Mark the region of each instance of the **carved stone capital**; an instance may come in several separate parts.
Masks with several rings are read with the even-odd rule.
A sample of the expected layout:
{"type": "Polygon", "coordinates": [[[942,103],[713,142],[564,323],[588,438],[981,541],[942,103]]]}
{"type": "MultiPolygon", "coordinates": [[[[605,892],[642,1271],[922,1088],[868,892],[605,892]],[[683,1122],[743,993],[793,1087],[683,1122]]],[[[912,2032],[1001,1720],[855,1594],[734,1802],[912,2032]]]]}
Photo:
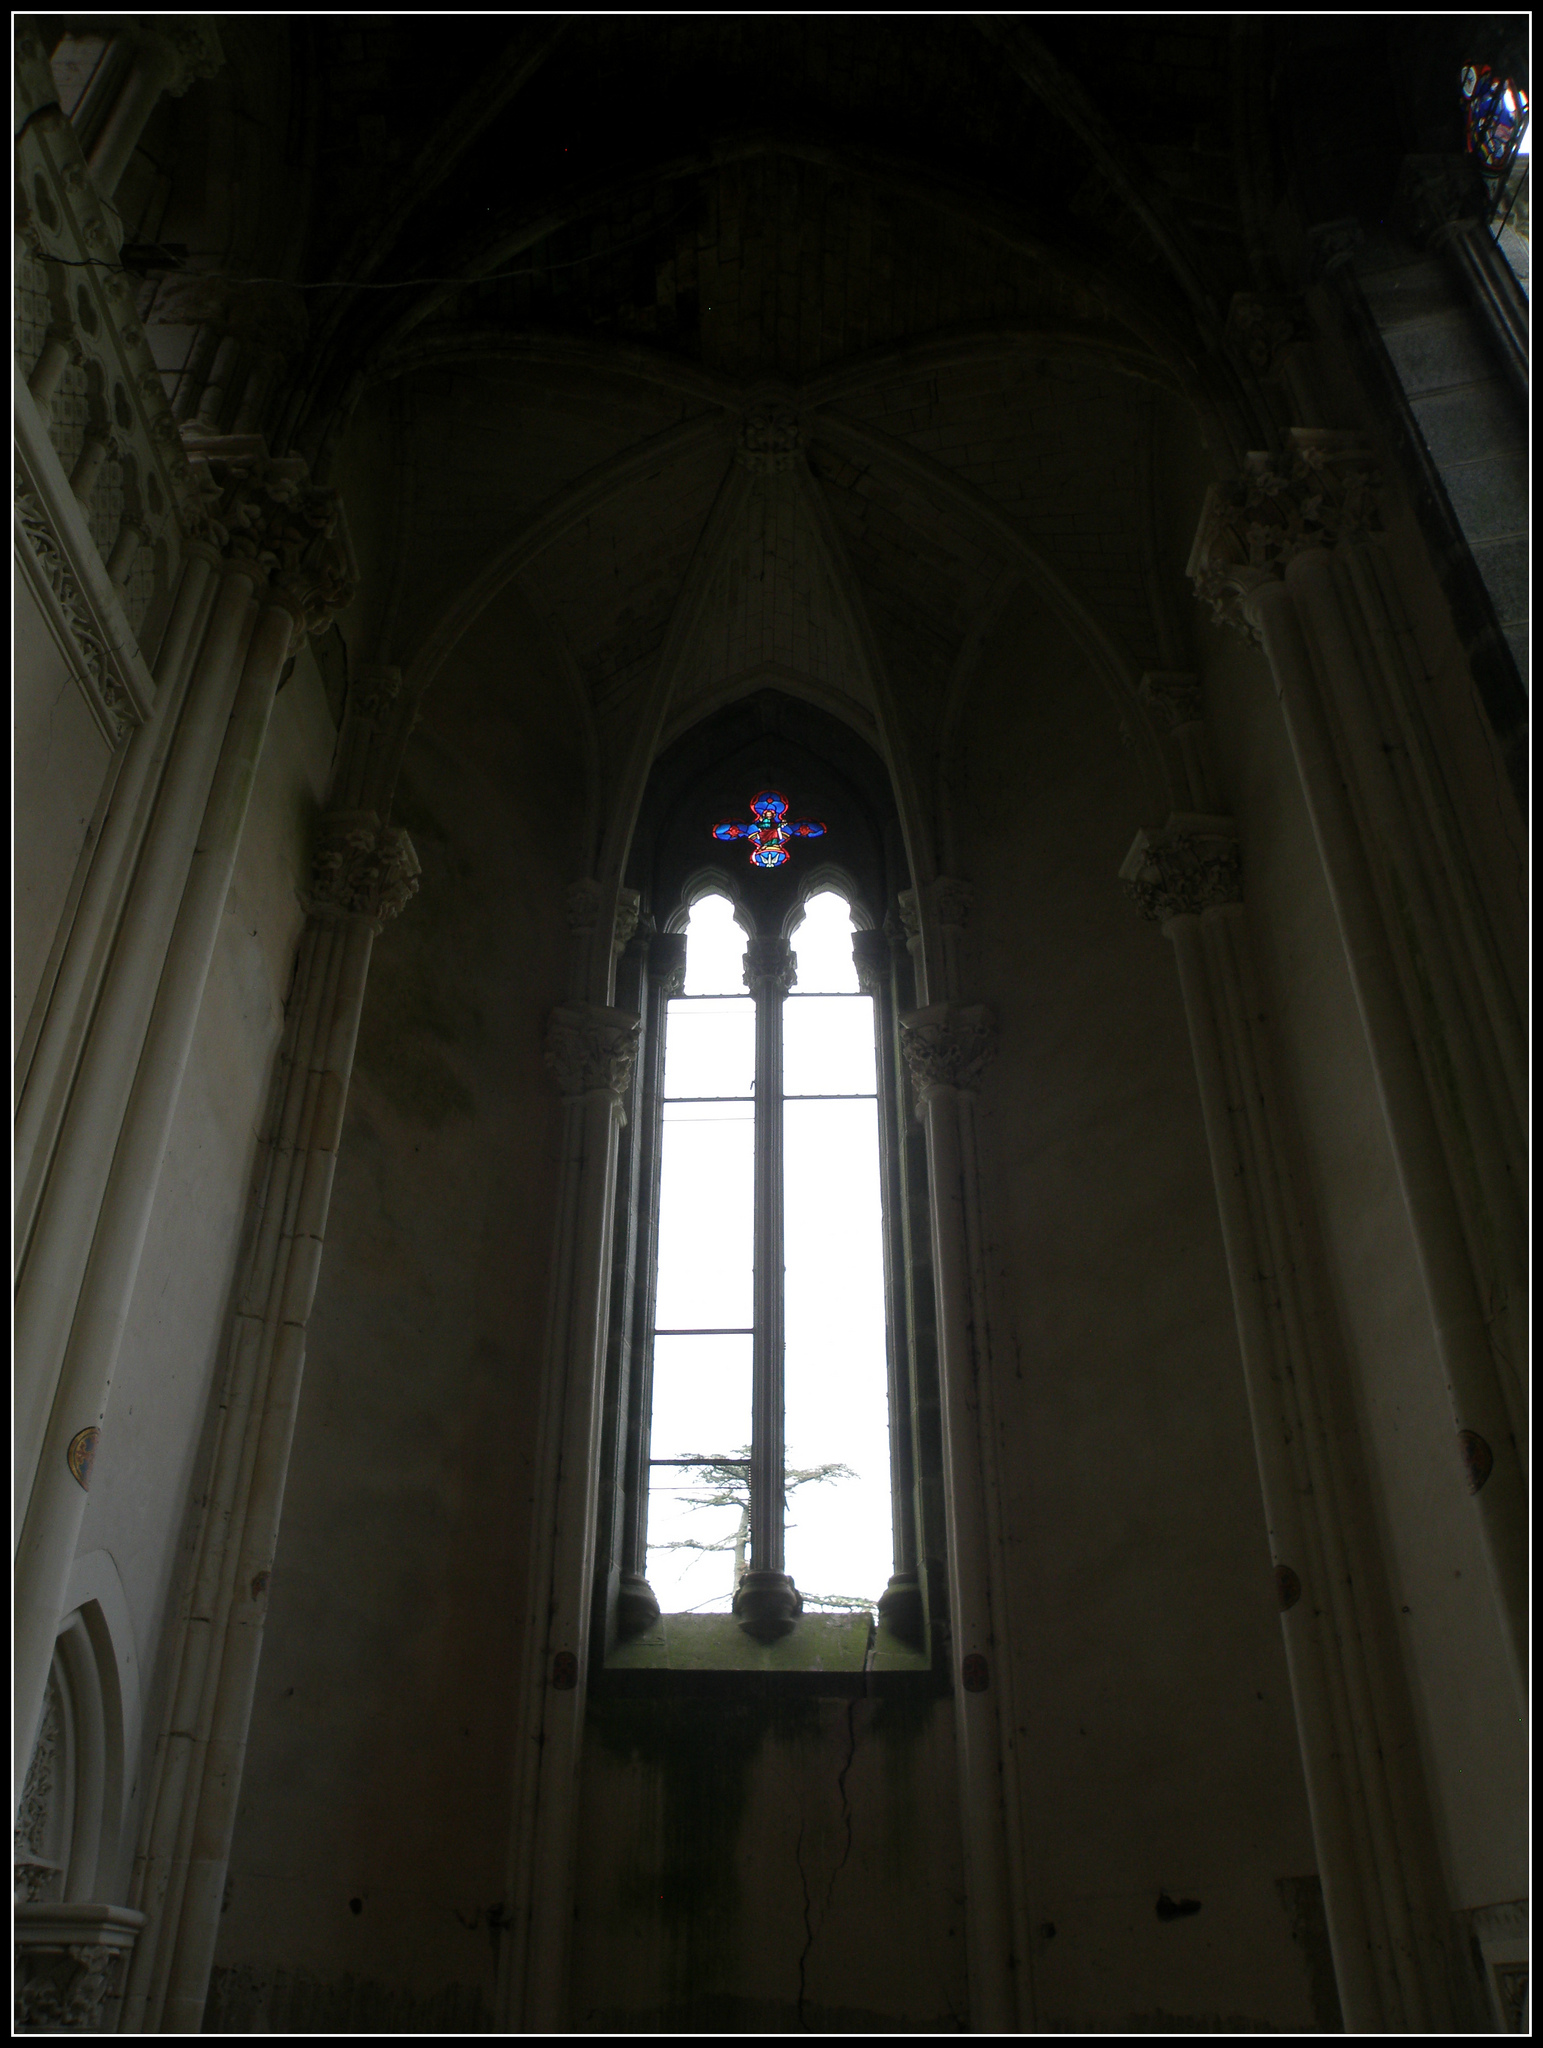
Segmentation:
{"type": "Polygon", "coordinates": [[[384,666],[361,670],[351,681],[351,710],[380,732],[389,724],[401,694],[402,674],[398,667],[384,666]]]}
{"type": "Polygon", "coordinates": [[[1141,675],[1138,691],[1141,700],[1153,713],[1154,721],[1162,731],[1172,733],[1185,726],[1202,722],[1204,717],[1203,697],[1196,676],[1186,672],[1148,672],[1141,675]]]}
{"type": "Polygon", "coordinates": [[[113,2022],[108,2008],[121,1991],[127,1963],[145,1916],[136,1910],[101,1903],[55,1904],[18,1905],[13,1922],[16,1963],[14,2021],[18,2031],[108,2032],[113,2022]]]}
{"type": "Polygon", "coordinates": [[[747,943],[743,973],[745,986],[759,997],[785,997],[797,981],[795,954],[788,941],[781,938],[752,937],[747,943]]]}
{"type": "Polygon", "coordinates": [[[322,842],[313,862],[312,884],[308,907],[313,915],[336,918],[363,917],[378,931],[401,911],[419,888],[420,864],[408,835],[400,828],[380,825],[376,812],[333,812],[323,821],[322,842]]]}
{"type": "Polygon", "coordinates": [[[1118,875],[1143,916],[1163,924],[1177,916],[1198,915],[1208,909],[1242,902],[1240,860],[1235,826],[1230,819],[1175,813],[1161,830],[1138,833],[1118,875]]]}
{"type": "Polygon", "coordinates": [[[261,583],[284,601],[296,620],[297,638],[324,630],[336,612],[352,602],[358,576],[337,491],[310,485],[305,464],[298,458],[269,459],[256,437],[234,437],[194,450],[193,463],[210,532],[229,558],[251,565],[261,583]]]}
{"type": "Polygon", "coordinates": [[[995,1054],[995,1028],[990,1012],[983,1006],[963,1007],[938,1003],[901,1018],[901,1049],[919,1105],[937,1091],[948,1088],[977,1093],[984,1070],[995,1054]]]}
{"type": "Polygon", "coordinates": [[[859,930],[854,932],[852,942],[854,963],[860,991],[864,994],[876,997],[888,993],[892,965],[890,941],[881,930],[859,930]]]}
{"type": "Polygon", "coordinates": [[[1274,373],[1284,348],[1307,339],[1310,331],[1300,299],[1283,293],[1238,293],[1232,299],[1224,332],[1224,344],[1239,364],[1263,376],[1274,373]]]}
{"type": "Polygon", "coordinates": [[[686,969],[686,937],[684,933],[654,933],[649,942],[649,972],[651,978],[666,1000],[682,994],[686,969]]]}
{"type": "Polygon", "coordinates": [[[899,891],[896,900],[896,908],[902,930],[907,944],[920,937],[921,924],[916,890],[899,891]]]}
{"type": "Polygon", "coordinates": [[[140,35],[159,54],[163,76],[162,91],[173,97],[181,96],[196,81],[214,76],[223,65],[224,56],[213,18],[193,16],[154,17],[141,28],[140,35]]]}
{"type": "Polygon", "coordinates": [[[1485,219],[1488,211],[1488,196],[1476,157],[1463,153],[1406,156],[1403,161],[1394,195],[1393,216],[1395,224],[1422,248],[1439,243],[1445,233],[1485,219]]]}
{"type": "Polygon", "coordinates": [[[1360,220],[1352,216],[1310,227],[1307,232],[1310,275],[1315,278],[1323,277],[1352,263],[1364,245],[1365,235],[1360,220]]]}
{"type": "Polygon", "coordinates": [[[1283,579],[1290,564],[1301,554],[1354,542],[1381,529],[1375,494],[1378,481],[1368,449],[1354,435],[1318,430],[1292,430],[1290,451],[1281,456],[1259,453],[1248,456],[1243,476],[1210,487],[1187,569],[1199,596],[1211,604],[1217,621],[1257,638],[1258,627],[1249,602],[1261,586],[1283,579]]]}
{"type": "Polygon", "coordinates": [[[554,1009],[550,1017],[544,1058],[566,1100],[607,1092],[619,1102],[628,1088],[638,1048],[640,1020],[631,1013],[591,1004],[573,1004],[554,1009]]]}

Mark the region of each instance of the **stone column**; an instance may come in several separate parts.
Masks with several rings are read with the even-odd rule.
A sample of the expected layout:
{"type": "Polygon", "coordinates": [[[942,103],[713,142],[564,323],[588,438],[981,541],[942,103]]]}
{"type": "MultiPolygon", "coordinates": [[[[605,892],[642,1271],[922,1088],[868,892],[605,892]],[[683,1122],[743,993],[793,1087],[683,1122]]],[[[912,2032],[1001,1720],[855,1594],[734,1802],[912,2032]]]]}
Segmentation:
{"type": "Polygon", "coordinates": [[[344,812],[326,818],[288,1012],[252,1253],[232,1327],[220,1421],[193,1583],[184,1609],[169,1719],[161,1739],[135,1895],[151,1922],[132,1965],[124,2023],[127,2031],[199,2031],[231,1844],[305,1355],[305,1333],[316,1285],[373,937],[417,892],[418,862],[405,832],[381,826],[374,812],[344,812]]]}
{"type": "Polygon", "coordinates": [[[671,998],[681,993],[685,978],[686,942],[684,934],[656,933],[649,939],[644,1062],[637,1166],[638,1220],[632,1252],[635,1273],[631,1338],[631,1365],[625,1410],[618,1425],[625,1430],[622,1479],[624,1524],[621,1547],[617,1626],[623,1634],[636,1633],[659,1616],[658,1602],[646,1579],[650,1423],[652,1408],[653,1338],[657,1284],[658,1207],[663,1123],[663,1084],[667,1007],[671,998]]]}
{"type": "Polygon", "coordinates": [[[1528,1554],[1520,1388],[1504,1346],[1492,1343],[1490,1305],[1514,1311],[1523,1283],[1517,1188],[1506,1186],[1506,1110],[1495,1089],[1510,1060],[1502,972],[1490,959],[1485,920],[1471,905],[1460,830],[1442,808],[1440,762],[1390,650],[1368,538],[1378,527],[1369,458],[1350,436],[1294,431],[1288,457],[1251,456],[1246,476],[1209,492],[1189,571],[1222,620],[1260,639],[1274,678],[1356,996],[1412,1232],[1454,1425],[1453,1448],[1474,1501],[1503,1631],[1520,1686],[1526,1666],[1528,1554]],[[1475,947],[1487,969],[1474,975],[1475,947]]]}
{"type": "Polygon", "coordinates": [[[925,1610],[918,1569],[916,1479],[909,1364],[905,1343],[908,1326],[898,1120],[901,1113],[893,993],[893,965],[890,942],[881,930],[856,931],[852,950],[860,989],[873,1000],[886,1310],[886,1355],[890,1425],[893,1572],[878,1605],[881,1619],[903,1641],[920,1644],[924,1634],[925,1610]]]}
{"type": "Polygon", "coordinates": [[[752,1372],[753,1458],[750,1482],[750,1562],[733,1600],[733,1611],[748,1632],[769,1640],[786,1633],[802,1607],[801,1597],[785,1569],[785,1426],[783,1046],[783,1004],[796,979],[795,958],[786,939],[754,937],[747,944],[743,979],[755,998],[754,1327],[752,1372]]]}
{"type": "Polygon", "coordinates": [[[515,2031],[558,2032],[566,2025],[567,1975],[572,1912],[574,1829],[588,1663],[597,1509],[594,1483],[601,1425],[618,1127],[637,1051],[640,1023],[636,1015],[589,1003],[570,1003],[552,1012],[545,1058],[563,1094],[564,1128],[542,1409],[536,1437],[538,1492],[535,1515],[520,1773],[514,1822],[511,1932],[499,1994],[501,2021],[515,2031]]]}
{"type": "Polygon", "coordinates": [[[1489,197],[1473,154],[1406,156],[1401,169],[1393,205],[1396,220],[1419,246],[1433,250],[1453,268],[1490,337],[1507,373],[1525,405],[1530,386],[1529,303],[1488,226],[1489,197]]]}
{"type": "Polygon", "coordinates": [[[936,1003],[901,1020],[901,1047],[926,1133],[931,1191],[933,1268],[938,1325],[953,1680],[968,1914],[967,1936],[971,2026],[977,2032],[1017,2031],[1022,2023],[1014,1991],[1015,1965],[1003,1774],[1005,1735],[998,1709],[1006,1673],[992,1562],[992,1535],[981,1397],[989,1363],[980,1351],[971,1188],[973,1101],[995,1044],[991,1018],[984,1008],[936,1003]]]}
{"type": "Polygon", "coordinates": [[[16,1587],[16,1783],[24,1777],[124,1325],[280,672],[293,645],[351,592],[347,551],[331,538],[339,513],[335,494],[306,489],[302,464],[254,464],[223,480],[231,561],[192,687],[194,717],[180,741],[135,887],[152,928],[172,891],[181,897],[163,958],[136,946],[131,926],[107,992],[128,1028],[126,1044],[99,1017],[89,1076],[82,1072],[18,1294],[17,1339],[26,1423],[48,1416],[35,1473],[28,1473],[16,1587]],[[186,813],[203,816],[185,871],[186,813]],[[155,989],[142,1040],[134,1028],[145,989],[155,989]],[[236,671],[233,659],[249,621],[244,660],[236,671]],[[219,749],[211,780],[202,783],[212,747],[219,749]]]}
{"type": "Polygon", "coordinates": [[[212,17],[162,17],[152,24],[135,22],[128,32],[133,46],[127,74],[90,152],[89,163],[100,198],[110,202],[162,93],[180,96],[198,78],[212,77],[224,60],[212,17]]]}
{"type": "Polygon", "coordinates": [[[1367,1513],[1368,1489],[1338,1341],[1315,1280],[1316,1251],[1291,1174],[1241,897],[1236,832],[1226,817],[1177,813],[1160,832],[1140,833],[1120,872],[1143,914],[1159,922],[1174,948],[1189,1026],[1228,1264],[1309,1804],[1345,2026],[1349,2031],[1419,2031],[1452,2027],[1441,1942],[1443,1886],[1382,1563],[1367,1513]]]}

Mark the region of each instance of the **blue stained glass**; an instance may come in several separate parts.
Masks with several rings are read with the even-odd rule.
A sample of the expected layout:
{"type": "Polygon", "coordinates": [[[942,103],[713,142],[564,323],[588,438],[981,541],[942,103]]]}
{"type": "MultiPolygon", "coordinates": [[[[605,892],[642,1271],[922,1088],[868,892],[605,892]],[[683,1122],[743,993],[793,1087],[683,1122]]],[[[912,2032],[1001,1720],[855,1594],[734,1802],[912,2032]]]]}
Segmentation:
{"type": "Polygon", "coordinates": [[[1478,155],[1486,171],[1497,172],[1508,166],[1526,129],[1529,117],[1528,96],[1513,80],[1496,76],[1488,66],[1465,67],[1460,84],[1466,104],[1466,148],[1478,155]]]}
{"type": "Polygon", "coordinates": [[[787,841],[793,837],[812,838],[824,836],[827,827],[822,823],[809,820],[788,822],[786,815],[789,807],[788,799],[779,792],[766,789],[752,797],[749,807],[753,822],[723,821],[712,827],[713,836],[720,841],[748,840],[753,842],[749,857],[750,863],[762,869],[776,869],[788,860],[787,841]]]}

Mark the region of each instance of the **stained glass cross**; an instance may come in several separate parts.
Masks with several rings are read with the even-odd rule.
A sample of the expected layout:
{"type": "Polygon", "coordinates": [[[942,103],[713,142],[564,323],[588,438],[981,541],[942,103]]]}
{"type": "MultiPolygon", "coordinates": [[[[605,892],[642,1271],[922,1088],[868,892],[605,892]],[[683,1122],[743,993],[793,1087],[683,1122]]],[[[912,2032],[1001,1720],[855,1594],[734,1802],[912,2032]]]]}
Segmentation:
{"type": "Polygon", "coordinates": [[[787,820],[788,799],[777,791],[767,790],[754,795],[749,806],[753,822],[723,821],[712,828],[715,839],[726,841],[745,839],[753,842],[749,857],[751,864],[764,869],[775,869],[788,860],[787,843],[792,837],[813,838],[824,836],[826,828],[823,823],[812,821],[791,821],[787,820]]]}

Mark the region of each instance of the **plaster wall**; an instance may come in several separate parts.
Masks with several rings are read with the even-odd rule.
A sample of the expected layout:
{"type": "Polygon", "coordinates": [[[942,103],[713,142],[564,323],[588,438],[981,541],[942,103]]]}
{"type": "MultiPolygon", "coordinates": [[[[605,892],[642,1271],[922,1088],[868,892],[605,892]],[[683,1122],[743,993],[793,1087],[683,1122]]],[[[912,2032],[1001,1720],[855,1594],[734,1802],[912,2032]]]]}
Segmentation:
{"type": "Polygon", "coordinates": [[[196,1533],[196,1500],[213,1417],[211,1397],[223,1365],[227,1318],[261,1124],[303,912],[299,900],[310,858],[312,825],[325,788],[334,737],[315,664],[302,655],[275,704],[152,1211],[77,1552],[107,1551],[121,1577],[133,1642],[120,1649],[137,1656],[156,1687],[139,1757],[127,1760],[129,1816],[115,1885],[102,1896],[126,1899],[137,1814],[156,1737],[177,1593],[179,1549],[196,1533]]]}
{"type": "Polygon", "coordinates": [[[982,1220],[992,1322],[984,1340],[999,1478],[1015,1759],[1022,1802],[1037,2025],[1047,2031],[1316,2029],[1337,2021],[1230,1289],[1179,981],[1159,928],[1142,920],[1115,877],[1135,831],[1162,805],[1120,743],[1120,713],[1059,627],[1022,596],[1009,608],[981,659],[954,755],[951,809],[975,903],[963,970],[965,994],[995,1011],[1000,1044],[978,1100],[982,1220]],[[1160,1915],[1159,1900],[1196,1902],[1194,1909],[1160,1915]]]}
{"type": "Polygon", "coordinates": [[[93,839],[112,755],[71,669],[46,622],[25,575],[14,574],[13,639],[13,1031],[18,1041],[29,1021],[84,852],[93,839]]]}
{"type": "Polygon", "coordinates": [[[518,1647],[523,1639],[532,1463],[557,1177],[558,1103],[541,1058],[547,1012],[564,994],[563,890],[575,877],[584,791],[571,740],[573,712],[528,614],[507,595],[452,657],[408,750],[394,818],[409,830],[423,865],[422,892],[375,945],[313,1319],[208,2022],[237,2030],[474,2030],[490,2023],[506,1893],[518,1647]]]}

